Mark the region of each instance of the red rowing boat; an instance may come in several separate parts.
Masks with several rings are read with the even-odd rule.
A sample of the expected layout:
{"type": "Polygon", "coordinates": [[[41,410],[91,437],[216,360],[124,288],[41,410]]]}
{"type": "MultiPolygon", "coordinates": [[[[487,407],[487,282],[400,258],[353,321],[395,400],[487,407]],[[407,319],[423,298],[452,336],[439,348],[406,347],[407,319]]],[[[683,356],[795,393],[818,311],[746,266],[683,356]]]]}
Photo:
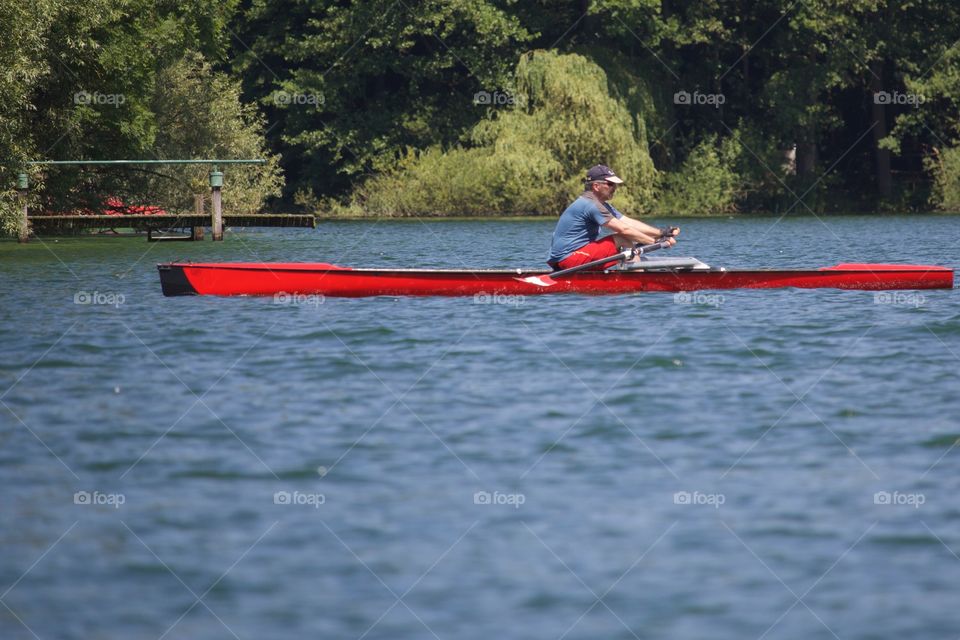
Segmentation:
{"type": "Polygon", "coordinates": [[[407,269],[351,268],[322,263],[170,263],[158,265],[163,295],[244,295],[313,294],[338,297],[401,296],[536,295],[550,293],[603,294],[692,291],[707,289],[770,288],[796,287],[876,290],[953,288],[953,269],[937,266],[874,264],[843,264],[811,270],[728,270],[709,267],[693,258],[646,261],[628,268],[619,267],[601,271],[585,270],[567,274],[538,270],[407,269]]]}

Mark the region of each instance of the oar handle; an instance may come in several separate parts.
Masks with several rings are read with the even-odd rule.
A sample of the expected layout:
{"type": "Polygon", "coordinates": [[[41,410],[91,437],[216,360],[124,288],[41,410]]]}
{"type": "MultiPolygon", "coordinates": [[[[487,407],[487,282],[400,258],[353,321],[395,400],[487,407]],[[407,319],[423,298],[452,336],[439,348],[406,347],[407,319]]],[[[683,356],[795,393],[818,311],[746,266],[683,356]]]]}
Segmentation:
{"type": "Polygon", "coordinates": [[[633,255],[636,256],[643,255],[652,251],[669,248],[670,245],[668,241],[664,240],[664,241],[657,242],[647,245],[640,246],[636,244],[633,250],[633,255]]]}

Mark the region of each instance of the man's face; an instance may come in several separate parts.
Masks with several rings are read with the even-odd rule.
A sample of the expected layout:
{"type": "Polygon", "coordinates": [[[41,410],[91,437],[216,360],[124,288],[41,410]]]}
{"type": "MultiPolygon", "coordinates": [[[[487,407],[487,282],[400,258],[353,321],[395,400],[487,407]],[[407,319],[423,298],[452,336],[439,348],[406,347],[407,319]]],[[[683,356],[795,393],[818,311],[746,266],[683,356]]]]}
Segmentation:
{"type": "Polygon", "coordinates": [[[597,197],[603,201],[611,200],[617,188],[617,184],[604,181],[600,181],[592,183],[593,192],[597,195],[597,197]]]}

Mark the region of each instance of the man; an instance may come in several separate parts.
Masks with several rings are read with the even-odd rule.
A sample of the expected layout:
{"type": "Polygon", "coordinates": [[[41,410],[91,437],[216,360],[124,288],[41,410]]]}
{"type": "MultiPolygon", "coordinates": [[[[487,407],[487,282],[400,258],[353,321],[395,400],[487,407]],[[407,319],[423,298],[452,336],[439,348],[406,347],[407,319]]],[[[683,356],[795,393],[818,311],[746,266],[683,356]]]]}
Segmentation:
{"type": "MultiPolygon", "coordinates": [[[[624,182],[606,165],[596,165],[587,172],[584,193],[563,212],[555,229],[548,264],[556,270],[572,267],[613,255],[638,243],[645,245],[666,239],[672,247],[676,242],[674,238],[679,232],[679,228],[660,229],[630,218],[616,210],[608,201],[614,196],[618,185],[624,182]],[[600,227],[607,229],[613,233],[599,240],[600,227]]],[[[599,268],[605,268],[616,264],[615,260],[599,268]]]]}

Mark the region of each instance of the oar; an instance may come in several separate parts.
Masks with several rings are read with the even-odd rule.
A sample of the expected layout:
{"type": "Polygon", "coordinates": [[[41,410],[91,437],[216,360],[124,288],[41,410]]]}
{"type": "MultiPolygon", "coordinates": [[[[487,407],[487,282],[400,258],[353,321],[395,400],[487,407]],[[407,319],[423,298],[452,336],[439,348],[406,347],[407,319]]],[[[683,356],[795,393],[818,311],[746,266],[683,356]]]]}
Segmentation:
{"type": "Polygon", "coordinates": [[[635,246],[630,249],[626,249],[610,256],[541,276],[531,276],[523,278],[514,278],[519,281],[544,287],[553,286],[556,282],[556,278],[561,277],[597,266],[603,265],[612,261],[621,262],[652,251],[670,247],[668,240],[642,246],[635,246]]]}

